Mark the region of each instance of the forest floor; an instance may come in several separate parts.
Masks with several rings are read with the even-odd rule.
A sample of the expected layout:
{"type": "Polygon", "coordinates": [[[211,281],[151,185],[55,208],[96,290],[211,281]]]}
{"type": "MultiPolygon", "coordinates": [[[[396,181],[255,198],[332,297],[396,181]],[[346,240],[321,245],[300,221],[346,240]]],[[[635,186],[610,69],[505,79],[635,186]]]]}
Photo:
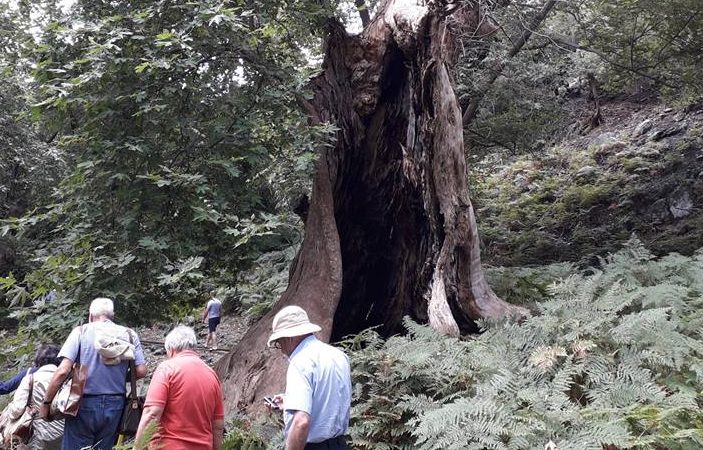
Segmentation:
{"type": "Polygon", "coordinates": [[[472,166],[470,185],[482,243],[482,260],[488,266],[526,267],[566,261],[576,262],[583,267],[598,264],[598,258],[617,251],[635,234],[657,256],[674,252],[690,255],[703,246],[703,236],[699,231],[703,223],[703,102],[677,108],[647,103],[642,104],[625,101],[611,101],[602,104],[603,125],[584,133],[574,131],[563,140],[542,152],[512,155],[498,154],[486,157],[472,166]]]}

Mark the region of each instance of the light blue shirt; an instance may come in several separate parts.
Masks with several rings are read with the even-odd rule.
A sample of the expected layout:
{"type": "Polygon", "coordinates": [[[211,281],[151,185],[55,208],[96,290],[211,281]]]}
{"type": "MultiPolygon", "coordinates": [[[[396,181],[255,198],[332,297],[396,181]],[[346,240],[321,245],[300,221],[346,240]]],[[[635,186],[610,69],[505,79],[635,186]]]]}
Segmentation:
{"type": "MultiPolygon", "coordinates": [[[[126,374],[129,363],[125,362],[112,366],[104,365],[94,345],[96,334],[113,336],[129,342],[131,338],[127,328],[116,324],[108,320],[93,322],[73,329],[57,356],[67,358],[74,362],[78,361],[83,365],[87,366],[87,379],[83,394],[124,394],[126,390],[126,374]]],[[[135,365],[141,365],[145,363],[142,346],[136,333],[131,332],[133,343],[135,347],[135,365]]]]}
{"type": "Polygon", "coordinates": [[[207,304],[208,315],[208,319],[213,318],[217,318],[221,316],[221,310],[222,304],[220,300],[216,298],[212,298],[207,304]]]}
{"type": "Polygon", "coordinates": [[[284,398],[284,420],[286,437],[289,431],[295,411],[306,411],[311,417],[310,427],[307,442],[314,443],[346,434],[350,417],[351,385],[350,364],[347,356],[340,350],[320,341],[313,336],[309,336],[300,343],[290,356],[286,382],[286,390],[284,398]]]}

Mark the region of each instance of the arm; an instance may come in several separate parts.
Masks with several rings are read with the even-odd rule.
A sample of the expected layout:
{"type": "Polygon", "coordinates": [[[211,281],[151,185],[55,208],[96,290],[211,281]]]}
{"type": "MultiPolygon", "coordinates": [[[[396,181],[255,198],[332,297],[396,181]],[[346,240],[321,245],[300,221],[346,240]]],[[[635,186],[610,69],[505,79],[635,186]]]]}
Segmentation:
{"type": "Polygon", "coordinates": [[[10,419],[16,419],[20,417],[24,411],[29,397],[29,376],[24,376],[20,381],[19,386],[15,392],[12,402],[8,405],[6,410],[10,419]]]}
{"type": "Polygon", "coordinates": [[[223,441],[224,429],[224,419],[217,419],[213,421],[213,450],[221,450],[223,441]]]}
{"type": "Polygon", "coordinates": [[[147,368],[145,364],[140,364],[142,365],[137,365],[135,368],[135,374],[137,379],[141,379],[145,377],[147,374],[147,368]]]}
{"type": "Polygon", "coordinates": [[[202,315],[202,319],[204,322],[207,318],[207,315],[210,307],[210,303],[209,301],[205,308],[202,315]]]}
{"type": "Polygon", "coordinates": [[[5,395],[10,393],[16,390],[27,373],[27,370],[22,369],[20,372],[10,379],[6,381],[0,383],[0,395],[5,395]]]}
{"type": "Polygon", "coordinates": [[[151,436],[147,437],[153,429],[159,425],[163,412],[168,402],[169,382],[169,370],[167,362],[162,362],[157,368],[154,373],[146,395],[144,408],[137,431],[135,438],[135,450],[148,448],[151,436]],[[144,442],[145,438],[148,441],[144,442]]]}
{"type": "Polygon", "coordinates": [[[306,444],[310,426],[310,415],[303,411],[296,411],[294,414],[289,432],[285,444],[285,450],[303,450],[306,444]]]}
{"type": "Polygon", "coordinates": [[[137,450],[143,449],[147,447],[148,442],[141,442],[145,439],[144,434],[146,428],[153,422],[158,426],[164,409],[164,407],[152,405],[144,408],[142,415],[135,438],[135,445],[134,449],[137,450]]]}
{"type": "Polygon", "coordinates": [[[49,384],[45,393],[44,399],[39,412],[40,417],[45,420],[49,419],[50,408],[50,404],[57,392],[61,384],[66,378],[72,369],[73,361],[67,358],[63,358],[58,368],[54,374],[49,384]]]}
{"type": "Polygon", "coordinates": [[[224,403],[219,378],[217,378],[216,391],[216,403],[212,418],[213,446],[213,450],[221,450],[223,442],[224,428],[224,403]]]}
{"type": "Polygon", "coordinates": [[[134,334],[130,335],[135,347],[134,351],[135,357],[135,371],[136,379],[140,379],[144,378],[147,374],[147,370],[145,358],[142,344],[137,334],[130,330],[129,332],[134,334]]]}

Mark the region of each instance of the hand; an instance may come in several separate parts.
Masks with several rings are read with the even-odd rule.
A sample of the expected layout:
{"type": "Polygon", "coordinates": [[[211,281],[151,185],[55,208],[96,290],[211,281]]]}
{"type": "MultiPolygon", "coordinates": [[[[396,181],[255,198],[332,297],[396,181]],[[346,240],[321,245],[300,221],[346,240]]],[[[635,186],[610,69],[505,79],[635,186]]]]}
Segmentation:
{"type": "Polygon", "coordinates": [[[266,406],[269,411],[269,412],[275,410],[280,410],[282,409],[283,399],[283,394],[279,394],[273,397],[265,397],[264,400],[266,406]]]}
{"type": "Polygon", "coordinates": [[[42,404],[39,410],[39,417],[44,420],[47,421],[51,421],[50,412],[50,405],[48,404],[42,404]]]}

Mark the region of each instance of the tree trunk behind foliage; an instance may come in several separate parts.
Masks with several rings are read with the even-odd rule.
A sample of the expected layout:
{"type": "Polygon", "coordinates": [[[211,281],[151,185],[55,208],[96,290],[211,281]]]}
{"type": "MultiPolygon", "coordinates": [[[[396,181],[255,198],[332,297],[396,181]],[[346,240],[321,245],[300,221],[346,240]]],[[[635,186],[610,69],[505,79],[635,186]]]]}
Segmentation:
{"type": "Polygon", "coordinates": [[[384,334],[402,332],[402,318],[408,315],[449,336],[476,330],[472,319],[521,315],[526,312],[501,301],[486,283],[481,267],[476,223],[468,192],[461,113],[454,90],[453,74],[458,33],[490,33],[478,10],[440,2],[420,7],[417,0],[387,0],[361,35],[351,37],[337,21],[330,24],[322,73],[312,81],[314,96],[307,108],[313,122],[331,122],[338,128],[334,145],[322,151],[317,166],[303,244],[291,270],[289,287],[273,309],[249,330],[234,350],[217,363],[229,409],[262,406],[261,398],[283,390],[285,359],[279,352],[265,349],[273,315],[284,306],[296,303],[307,310],[312,321],[322,326],[321,338],[334,341],[374,325],[384,334]]]}

